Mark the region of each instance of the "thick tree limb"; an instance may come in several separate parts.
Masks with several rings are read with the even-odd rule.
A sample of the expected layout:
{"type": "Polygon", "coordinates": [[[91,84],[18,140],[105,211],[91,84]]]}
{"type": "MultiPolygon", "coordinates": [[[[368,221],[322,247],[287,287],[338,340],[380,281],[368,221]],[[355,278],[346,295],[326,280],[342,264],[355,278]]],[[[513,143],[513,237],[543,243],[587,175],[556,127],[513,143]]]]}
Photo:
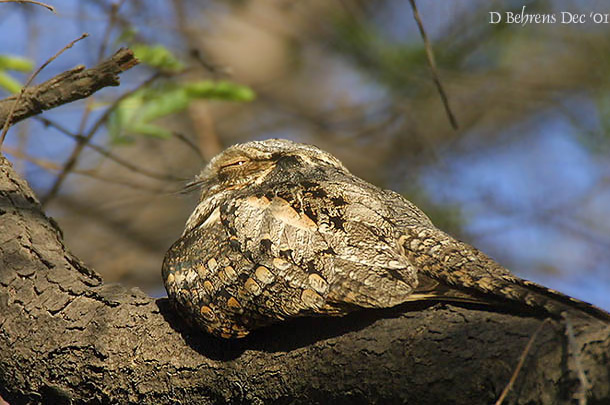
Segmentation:
{"type": "MultiPolygon", "coordinates": [[[[39,85],[26,89],[17,106],[11,120],[11,125],[24,119],[60,105],[88,97],[103,87],[120,85],[118,74],[134,66],[138,63],[131,50],[123,48],[119,50],[109,59],[92,68],[88,69],[81,65],[62,73],[39,85]]],[[[13,104],[19,95],[14,95],[0,101],[0,127],[3,127],[13,104]]]]}
{"type": "MultiPolygon", "coordinates": [[[[100,277],[73,257],[63,245],[61,234],[52,220],[46,217],[29,187],[14,172],[7,160],[0,159],[0,395],[10,403],[45,402],[136,403],[293,402],[406,402],[422,404],[455,403],[492,403],[504,388],[527,341],[541,321],[537,319],[459,307],[439,306],[362,312],[343,318],[300,319],[264,329],[241,341],[226,342],[189,330],[177,320],[165,299],[155,300],[136,290],[102,283],[100,277]]],[[[570,403],[570,393],[577,390],[578,381],[567,357],[561,325],[550,323],[541,331],[506,403],[570,403]]],[[[606,325],[590,324],[578,331],[584,371],[593,385],[592,398],[602,403],[610,398],[608,382],[610,377],[610,334],[606,325]]]]}

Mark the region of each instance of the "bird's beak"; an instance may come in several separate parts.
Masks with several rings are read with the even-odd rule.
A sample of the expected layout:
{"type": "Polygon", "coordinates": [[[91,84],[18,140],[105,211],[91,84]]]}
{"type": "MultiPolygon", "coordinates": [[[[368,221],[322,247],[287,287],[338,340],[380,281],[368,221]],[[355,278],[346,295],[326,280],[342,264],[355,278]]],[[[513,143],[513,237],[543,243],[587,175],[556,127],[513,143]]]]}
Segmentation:
{"type": "Polygon", "coordinates": [[[208,178],[205,178],[201,176],[197,176],[196,178],[186,184],[181,191],[182,194],[187,194],[196,190],[202,189],[207,187],[209,183],[210,182],[208,178]]]}

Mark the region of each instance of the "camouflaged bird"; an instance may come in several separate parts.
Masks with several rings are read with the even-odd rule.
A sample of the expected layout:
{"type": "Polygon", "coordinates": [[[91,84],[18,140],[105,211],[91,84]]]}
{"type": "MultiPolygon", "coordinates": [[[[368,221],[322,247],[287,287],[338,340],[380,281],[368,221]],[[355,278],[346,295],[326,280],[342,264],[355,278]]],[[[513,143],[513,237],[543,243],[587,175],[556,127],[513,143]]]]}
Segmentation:
{"type": "Polygon", "coordinates": [[[430,300],[511,303],[555,317],[567,312],[610,320],[610,314],[590,305],[515,276],[481,252],[437,229],[420,209],[397,193],[379,188],[351,174],[338,159],[314,146],[276,139],[234,145],[213,158],[189,188],[201,188],[200,200],[187,222],[183,235],[166,253],[162,273],[169,297],[181,315],[213,334],[225,338],[238,338],[261,326],[297,316],[326,315],[339,316],[360,308],[386,308],[408,301],[430,300]]]}

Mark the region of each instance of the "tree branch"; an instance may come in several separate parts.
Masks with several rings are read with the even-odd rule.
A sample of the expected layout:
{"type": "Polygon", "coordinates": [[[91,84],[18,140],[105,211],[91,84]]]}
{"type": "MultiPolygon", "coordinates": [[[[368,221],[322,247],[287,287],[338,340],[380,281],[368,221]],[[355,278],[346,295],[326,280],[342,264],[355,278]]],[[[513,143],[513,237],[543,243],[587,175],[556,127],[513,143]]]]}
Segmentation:
{"type": "Polygon", "coordinates": [[[55,14],[57,14],[55,8],[52,6],[38,1],[30,0],[0,0],[0,3],[7,3],[11,2],[16,3],[28,3],[33,4],[47,8],[47,9],[55,14]]]}
{"type": "MultiPolygon", "coordinates": [[[[22,120],[57,106],[88,97],[103,87],[112,86],[118,86],[120,82],[118,74],[134,66],[139,63],[130,49],[122,48],[107,60],[92,68],[88,69],[81,65],[62,73],[39,85],[26,89],[14,111],[10,124],[12,125],[22,120]]],[[[13,95],[0,101],[0,127],[3,127],[13,104],[19,95],[13,95]]]]}

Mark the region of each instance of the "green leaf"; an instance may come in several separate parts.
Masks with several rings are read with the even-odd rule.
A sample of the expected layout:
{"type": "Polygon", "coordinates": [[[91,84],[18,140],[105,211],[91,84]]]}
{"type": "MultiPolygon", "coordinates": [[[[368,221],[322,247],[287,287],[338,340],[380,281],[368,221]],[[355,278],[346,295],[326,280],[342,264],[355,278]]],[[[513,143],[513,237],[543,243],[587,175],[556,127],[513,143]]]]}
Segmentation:
{"type": "Polygon", "coordinates": [[[5,55],[0,55],[0,70],[12,70],[16,71],[27,72],[33,69],[33,63],[28,59],[17,56],[5,55]]]}
{"type": "Polygon", "coordinates": [[[129,143],[133,140],[124,135],[124,129],[128,123],[129,109],[124,107],[123,103],[127,100],[123,100],[112,112],[109,117],[106,123],[107,128],[111,143],[118,144],[122,144],[129,143]]]}
{"type": "Polygon", "coordinates": [[[141,62],[153,67],[165,70],[174,71],[179,71],[185,68],[184,67],[183,63],[178,60],[168,49],[161,45],[156,45],[134,44],[131,48],[134,52],[135,55],[141,62]]]}
{"type": "Polygon", "coordinates": [[[172,114],[179,112],[187,108],[190,100],[183,87],[176,87],[178,88],[168,89],[157,92],[152,92],[143,95],[143,104],[138,115],[140,119],[147,122],[172,114]]]}
{"type": "Polygon", "coordinates": [[[151,121],[181,110],[185,108],[188,103],[178,100],[174,100],[176,93],[176,89],[165,91],[161,91],[154,89],[143,89],[131,95],[122,101],[113,112],[109,118],[108,125],[109,136],[112,142],[119,144],[130,143],[134,140],[128,135],[133,134],[165,138],[170,137],[171,133],[161,127],[151,123],[151,121]]]}
{"type": "Polygon", "coordinates": [[[136,35],[138,31],[135,27],[130,26],[123,30],[119,36],[115,41],[116,45],[122,42],[126,42],[130,43],[133,42],[136,35]]]}
{"type": "Polygon", "coordinates": [[[187,84],[185,87],[187,95],[191,98],[195,98],[214,99],[228,101],[252,101],[255,97],[254,91],[249,87],[226,81],[220,81],[216,82],[207,80],[187,84]]]}
{"type": "Polygon", "coordinates": [[[130,127],[131,132],[146,136],[160,138],[165,139],[169,138],[173,135],[170,131],[163,128],[157,125],[139,122],[134,125],[130,127]]]}
{"type": "Polygon", "coordinates": [[[135,134],[163,138],[171,137],[171,132],[152,123],[156,120],[185,110],[194,99],[210,99],[228,101],[249,101],[254,99],[255,93],[248,87],[225,81],[217,82],[206,80],[182,84],[168,84],[158,87],[139,90],[123,100],[111,115],[108,122],[109,135],[113,143],[126,143],[132,141],[128,134],[135,134]]]}
{"type": "Polygon", "coordinates": [[[2,88],[6,90],[11,93],[15,93],[19,92],[22,86],[19,82],[6,73],[1,71],[0,72],[0,88],[2,88]]]}

